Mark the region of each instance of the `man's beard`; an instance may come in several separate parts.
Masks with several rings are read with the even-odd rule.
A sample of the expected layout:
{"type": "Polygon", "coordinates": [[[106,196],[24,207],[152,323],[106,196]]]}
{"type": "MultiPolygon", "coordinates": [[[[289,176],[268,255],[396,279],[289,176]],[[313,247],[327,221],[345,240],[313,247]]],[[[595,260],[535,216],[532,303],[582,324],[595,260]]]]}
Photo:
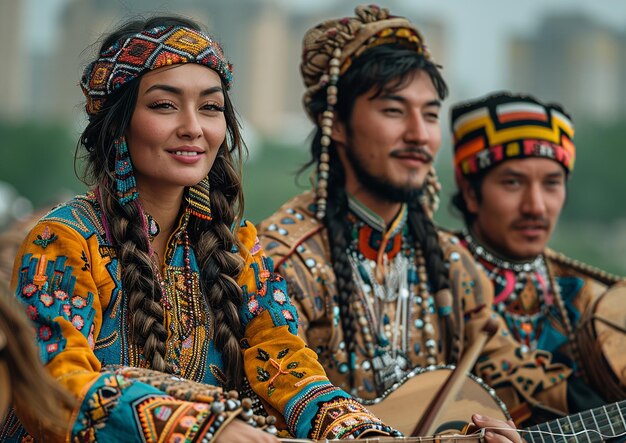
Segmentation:
{"type": "Polygon", "coordinates": [[[351,142],[346,147],[346,152],[349,163],[350,162],[359,181],[370,193],[379,199],[384,201],[405,203],[417,201],[422,192],[422,187],[412,186],[408,184],[404,186],[395,184],[388,179],[377,177],[370,173],[367,168],[356,153],[356,149],[351,142]]]}

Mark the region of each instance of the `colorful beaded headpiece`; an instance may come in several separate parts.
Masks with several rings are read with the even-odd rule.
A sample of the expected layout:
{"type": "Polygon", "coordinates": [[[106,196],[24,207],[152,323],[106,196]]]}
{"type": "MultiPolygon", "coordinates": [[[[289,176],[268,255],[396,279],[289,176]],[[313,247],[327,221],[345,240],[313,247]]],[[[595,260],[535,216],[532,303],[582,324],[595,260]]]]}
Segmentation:
{"type": "Polygon", "coordinates": [[[310,118],[317,124],[318,116],[313,114],[310,105],[313,96],[322,90],[326,90],[327,109],[322,113],[321,128],[321,152],[318,164],[316,194],[317,209],[316,217],[321,220],[325,216],[330,157],[328,151],[331,141],[331,136],[334,114],[334,107],[337,102],[337,85],[339,78],[350,66],[353,60],[361,55],[366,49],[385,44],[399,44],[423,54],[425,58],[430,58],[422,37],[416,26],[405,18],[392,16],[386,8],[381,8],[375,5],[355,7],[355,17],[328,20],[309,30],[304,36],[302,57],[300,69],[306,89],[303,99],[304,106],[310,118]]]}
{"type": "Polygon", "coordinates": [[[123,42],[117,42],[100,53],[99,58],[88,65],[85,69],[80,84],[86,99],[86,110],[88,115],[94,115],[101,109],[103,104],[112,92],[146,72],[165,66],[188,63],[197,63],[208,67],[219,73],[225,88],[229,90],[232,80],[232,66],[228,63],[218,42],[196,30],[180,26],[159,26],[131,36],[123,42]]]}
{"type": "Polygon", "coordinates": [[[454,138],[454,164],[456,177],[470,176],[509,159],[532,157],[543,157],[552,159],[560,163],[568,173],[573,170],[575,159],[575,147],[572,141],[574,130],[570,117],[559,105],[542,103],[530,96],[498,92],[476,100],[459,104],[453,107],[451,113],[451,125],[454,138]]]}

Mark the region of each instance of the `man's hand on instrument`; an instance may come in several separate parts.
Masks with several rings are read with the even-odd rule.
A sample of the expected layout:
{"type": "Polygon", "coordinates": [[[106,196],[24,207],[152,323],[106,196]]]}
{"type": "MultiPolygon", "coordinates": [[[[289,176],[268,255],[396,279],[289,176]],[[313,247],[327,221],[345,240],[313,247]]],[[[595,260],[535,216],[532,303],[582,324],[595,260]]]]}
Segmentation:
{"type": "Polygon", "coordinates": [[[517,431],[514,423],[512,420],[504,421],[489,417],[475,414],[472,417],[473,423],[480,428],[485,428],[485,441],[488,443],[504,443],[509,442],[520,443],[525,441],[517,431]]]}

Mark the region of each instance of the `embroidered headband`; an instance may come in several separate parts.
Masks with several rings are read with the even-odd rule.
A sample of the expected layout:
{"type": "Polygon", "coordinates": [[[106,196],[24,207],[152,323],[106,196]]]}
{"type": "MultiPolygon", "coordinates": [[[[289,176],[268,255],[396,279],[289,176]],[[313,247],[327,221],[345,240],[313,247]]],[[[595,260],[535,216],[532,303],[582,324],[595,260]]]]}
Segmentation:
{"type": "Polygon", "coordinates": [[[329,147],[331,143],[330,138],[338,92],[337,85],[340,75],[344,74],[356,58],[369,48],[385,44],[396,44],[404,46],[430,59],[422,36],[416,26],[404,17],[391,16],[387,9],[374,5],[355,7],[355,17],[328,20],[307,31],[303,39],[303,48],[300,69],[306,89],[303,99],[305,110],[316,125],[318,116],[314,114],[310,106],[313,96],[325,89],[326,95],[326,110],[322,112],[321,126],[321,152],[317,167],[316,202],[316,218],[322,220],[325,216],[327,201],[327,189],[330,166],[329,147]]]}
{"type": "Polygon", "coordinates": [[[123,42],[117,42],[100,53],[99,58],[91,63],[85,68],[80,84],[86,99],[86,111],[88,115],[95,115],[112,92],[146,72],[165,66],[188,63],[197,63],[215,70],[221,78],[225,88],[229,90],[232,80],[232,67],[226,59],[219,43],[201,32],[182,26],[159,26],[136,34],[128,38],[123,42]]]}
{"type": "Polygon", "coordinates": [[[451,127],[454,139],[454,166],[457,179],[477,173],[509,159],[532,157],[543,157],[553,159],[562,165],[567,172],[572,172],[575,161],[575,147],[572,141],[574,134],[574,128],[569,115],[557,104],[545,104],[530,96],[499,92],[475,100],[455,105],[451,111],[451,127]]]}

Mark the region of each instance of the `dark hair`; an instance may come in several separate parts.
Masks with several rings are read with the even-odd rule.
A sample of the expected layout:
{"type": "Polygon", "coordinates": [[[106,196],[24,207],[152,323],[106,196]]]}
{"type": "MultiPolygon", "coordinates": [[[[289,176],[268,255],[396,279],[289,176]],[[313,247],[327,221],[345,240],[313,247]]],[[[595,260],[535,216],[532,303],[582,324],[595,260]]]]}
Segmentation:
{"type": "MultiPolygon", "coordinates": [[[[457,190],[450,199],[450,210],[453,214],[460,215],[463,219],[464,223],[467,228],[471,227],[476,219],[476,214],[469,211],[463,192],[457,186],[457,190]]],[[[485,170],[464,178],[468,183],[475,195],[478,203],[482,202],[482,184],[487,171],[485,170]]]]}
{"type": "MultiPolygon", "coordinates": [[[[350,131],[350,121],[356,99],[374,88],[375,97],[384,92],[397,90],[405,86],[417,71],[425,71],[430,77],[441,100],[447,96],[448,90],[437,65],[416,52],[397,45],[382,45],[365,50],[362,55],[355,59],[338,83],[338,101],[335,109],[337,117],[350,131]]],[[[333,143],[329,147],[330,167],[328,183],[328,204],[324,221],[328,231],[333,269],[335,273],[342,328],[349,362],[355,347],[354,335],[356,328],[356,317],[350,305],[356,290],[347,253],[348,242],[351,237],[346,217],[348,209],[348,202],[345,190],[345,172],[333,143]]],[[[432,293],[449,287],[448,272],[444,261],[443,252],[438,242],[438,234],[434,225],[420,204],[413,200],[409,205],[409,222],[411,233],[420,243],[426,262],[429,283],[432,293]]],[[[321,150],[321,129],[318,125],[311,144],[311,158],[301,171],[316,163],[319,158],[321,150]]],[[[313,114],[318,115],[326,110],[326,93],[324,89],[315,95],[309,105],[313,114]]],[[[447,315],[444,330],[449,331],[444,344],[447,360],[456,358],[452,355],[452,317],[447,315]]],[[[353,386],[353,369],[350,363],[349,381],[353,386]]]]}
{"type": "MultiPolygon", "coordinates": [[[[122,136],[130,123],[136,103],[140,81],[131,81],[109,96],[99,112],[91,118],[80,138],[78,149],[85,147],[86,153],[82,156],[86,162],[83,178],[86,183],[97,186],[103,213],[110,227],[111,240],[117,252],[120,265],[122,286],[128,299],[128,314],[131,326],[131,341],[140,348],[151,368],[162,371],[169,371],[164,358],[167,332],[163,324],[164,311],[160,303],[161,294],[156,275],[157,270],[150,256],[150,245],[144,225],[141,206],[138,199],[122,207],[115,197],[115,152],[114,141],[122,136]]],[[[208,176],[211,189],[211,206],[213,221],[208,221],[194,216],[190,217],[188,232],[200,270],[200,287],[215,318],[215,347],[222,352],[229,387],[236,385],[243,375],[243,359],[239,341],[244,335],[237,309],[244,299],[236,280],[243,268],[243,259],[233,251],[233,246],[242,247],[233,228],[239,226],[243,208],[243,195],[240,174],[245,149],[241,139],[238,120],[229,96],[224,87],[227,133],[208,176]]],[[[158,26],[178,25],[201,31],[201,27],[192,20],[171,16],[129,21],[107,37],[101,45],[101,51],[144,30],[158,26]]]]}

